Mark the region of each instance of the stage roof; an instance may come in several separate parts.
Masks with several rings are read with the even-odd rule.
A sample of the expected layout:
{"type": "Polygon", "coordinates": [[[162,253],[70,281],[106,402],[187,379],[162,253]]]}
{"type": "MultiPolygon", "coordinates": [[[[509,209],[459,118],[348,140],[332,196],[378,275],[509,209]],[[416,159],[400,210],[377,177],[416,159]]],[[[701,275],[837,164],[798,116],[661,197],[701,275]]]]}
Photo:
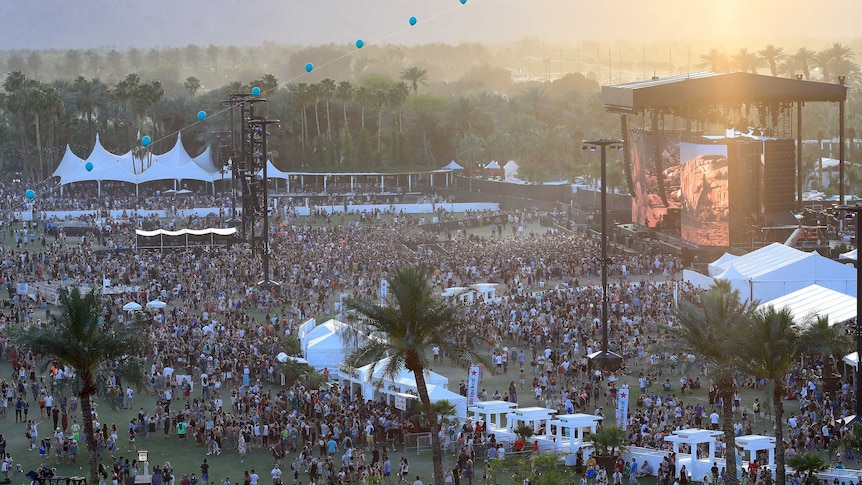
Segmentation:
{"type": "Polygon", "coordinates": [[[634,114],[646,110],[656,110],[683,111],[686,107],[701,106],[730,106],[752,103],[829,102],[836,102],[846,100],[848,86],[836,84],[802,80],[739,72],[732,73],[696,72],[687,74],[642,81],[638,81],[602,87],[602,99],[606,108],[616,112],[634,114]]]}

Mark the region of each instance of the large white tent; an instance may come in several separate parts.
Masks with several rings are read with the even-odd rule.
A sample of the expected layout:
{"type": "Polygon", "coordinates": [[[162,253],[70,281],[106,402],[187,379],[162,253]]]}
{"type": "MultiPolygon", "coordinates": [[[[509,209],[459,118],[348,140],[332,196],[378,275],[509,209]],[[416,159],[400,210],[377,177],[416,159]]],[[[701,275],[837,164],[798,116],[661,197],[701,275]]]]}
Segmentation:
{"type": "MultiPolygon", "coordinates": [[[[98,182],[100,190],[102,181],[118,181],[137,184],[163,180],[173,180],[175,189],[178,181],[195,180],[210,183],[221,178],[222,174],[214,165],[211,159],[212,153],[208,147],[199,157],[191,157],[183,145],[181,135],[177,134],[177,139],[173,147],[165,153],[136,156],[130,151],[121,155],[114,154],[105,149],[97,133],[92,153],[85,160],[78,157],[67,147],[67,151],[53,175],[60,178],[60,185],[81,182],[98,182]],[[86,170],[87,162],[92,163],[92,170],[86,170]]],[[[229,171],[224,177],[230,177],[229,171]]]]}
{"type": "Polygon", "coordinates": [[[807,319],[819,317],[826,317],[831,324],[839,324],[856,318],[857,298],[819,285],[811,285],[775,299],[762,303],[759,308],[773,307],[777,310],[785,308],[789,310],[795,321],[802,322],[807,319]]]}
{"type": "MultiPolygon", "coordinates": [[[[396,376],[387,376],[385,371],[390,359],[386,358],[375,364],[369,364],[355,369],[345,365],[339,366],[339,377],[346,385],[352,396],[357,394],[363,401],[377,401],[382,397],[389,400],[397,395],[409,397],[414,397],[418,390],[413,373],[401,367],[396,376]]],[[[431,370],[425,370],[424,375],[429,396],[432,402],[447,400],[456,407],[456,414],[459,419],[466,419],[467,405],[466,397],[448,390],[448,378],[431,370]]]]}
{"type": "Polygon", "coordinates": [[[346,344],[344,337],[349,328],[347,324],[334,319],[330,319],[307,332],[300,341],[303,356],[311,366],[319,370],[326,368],[332,370],[337,368],[345,359],[350,350],[346,344]]]}
{"type": "Polygon", "coordinates": [[[714,278],[728,280],[733,288],[738,290],[743,300],[750,300],[768,301],[814,284],[831,289],[850,296],[856,296],[856,269],[821,256],[815,252],[807,253],[779,243],[774,243],[765,247],[722,263],[710,265],[710,272],[715,271],[714,278]]]}

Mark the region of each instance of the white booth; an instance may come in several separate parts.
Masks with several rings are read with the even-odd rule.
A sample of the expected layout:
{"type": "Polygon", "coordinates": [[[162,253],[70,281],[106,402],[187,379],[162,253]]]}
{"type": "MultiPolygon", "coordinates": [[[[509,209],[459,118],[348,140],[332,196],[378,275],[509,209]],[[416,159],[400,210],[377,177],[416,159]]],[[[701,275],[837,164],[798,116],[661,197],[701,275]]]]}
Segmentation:
{"type": "Polygon", "coordinates": [[[763,451],[767,451],[767,465],[774,478],[775,475],[775,452],[776,440],[774,437],[755,435],[744,435],[736,438],[736,445],[743,450],[748,452],[748,461],[756,461],[758,452],[763,451]]]}
{"type": "Polygon", "coordinates": [[[472,414],[475,421],[480,421],[484,422],[487,429],[487,433],[497,435],[501,432],[506,432],[507,429],[503,422],[503,416],[507,415],[517,407],[517,403],[506,401],[482,401],[478,402],[467,410],[472,414]]]}
{"type": "Polygon", "coordinates": [[[673,451],[677,456],[677,474],[683,465],[691,475],[692,480],[699,481],[699,479],[712,472],[710,470],[714,461],[716,461],[717,437],[723,434],[721,431],[716,431],[694,428],[690,428],[681,430],[674,431],[672,435],[664,437],[665,441],[673,443],[673,451]],[[698,458],[698,453],[699,447],[704,444],[708,447],[708,456],[702,459],[698,458]],[[681,443],[689,446],[689,454],[681,453],[680,448],[681,443]]]}
{"type": "MultiPolygon", "coordinates": [[[[516,408],[507,414],[507,428],[506,433],[502,435],[505,439],[502,441],[514,441],[515,437],[515,429],[522,424],[532,427],[535,433],[533,439],[538,442],[540,451],[543,451],[556,448],[556,444],[551,433],[551,420],[558,410],[538,407],[527,407],[525,408],[516,408]]],[[[497,441],[501,441],[499,435],[497,441]]]]}
{"type": "Polygon", "coordinates": [[[559,448],[571,454],[576,453],[578,449],[585,444],[585,438],[588,434],[596,432],[598,423],[603,419],[603,417],[590,414],[577,413],[575,414],[566,414],[557,416],[550,424],[555,427],[556,444],[559,448]]]}

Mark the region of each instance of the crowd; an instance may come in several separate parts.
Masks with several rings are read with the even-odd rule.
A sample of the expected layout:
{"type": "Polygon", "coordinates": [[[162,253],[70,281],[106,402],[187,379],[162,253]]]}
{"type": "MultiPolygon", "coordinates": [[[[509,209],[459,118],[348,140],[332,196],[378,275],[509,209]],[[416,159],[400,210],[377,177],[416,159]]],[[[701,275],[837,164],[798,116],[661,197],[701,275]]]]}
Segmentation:
{"type": "MultiPolygon", "coordinates": [[[[566,412],[604,413],[604,406],[613,407],[623,376],[589,373],[585,356],[597,348],[601,333],[598,241],[587,233],[528,229],[544,215],[536,211],[469,213],[444,233],[428,234],[423,216],[365,213],[355,217],[320,213],[303,221],[287,211],[273,229],[273,276],[283,284],[280,294],[259,291],[260,266],[244,247],[178,250],[169,252],[134,251],[133,229],[146,222],[165,224],[157,219],[101,221],[98,232],[73,245],[60,231],[50,233],[40,226],[2,231],[5,250],[0,276],[12,303],[0,312],[0,324],[42,325],[34,310],[45,305],[16,294],[16,283],[43,281],[101,286],[107,281],[124,291],[111,297],[107,316],[125,318],[121,306],[132,299],[142,303],[160,297],[170,308],[154,316],[149,335],[154,347],[145,363],[150,383],[145,391],[159,397],[156,407],[140,410],[127,425],[99,423],[97,438],[101,455],[113,465],[102,468],[104,483],[140,473],[140,464],[119,455],[123,445],[132,450],[136,441],[168,436],[199,447],[207,454],[236,453],[242,461],[248,453],[271,453],[274,479],[314,484],[363,481],[372,476],[390,477],[395,459],[400,459],[394,473],[406,482],[410,465],[392,449],[417,427],[397,410],[383,404],[355,401],[337,384],[327,390],[306,389],[300,384],[280,386],[273,362],[283,337],[293,335],[299,323],[312,316],[338,313],[343,296],[379,299],[380,283],[397,265],[427,263],[435,291],[482,282],[498,282],[498,299],[473,307],[475,328],[465,336],[487,351],[493,366],[483,372],[512,375],[507,388],[482,392],[481,399],[535,400],[536,404],[566,412]],[[267,316],[257,321],[249,314],[252,309],[267,316]]],[[[651,349],[672,322],[675,299],[697,299],[697,289],[673,281],[683,265],[679,259],[665,254],[616,255],[610,265],[609,323],[611,349],[623,355],[628,369],[644,368],[637,380],[640,392],[631,416],[631,443],[668,450],[664,436],[676,429],[718,423],[712,418],[725,403],[716,397],[707,405],[685,401],[690,390],[712,385],[701,372],[673,364],[684,356],[651,353],[651,349]]],[[[45,439],[38,429],[31,430],[31,445],[49,463],[75,462],[80,438],[76,401],[63,390],[68,370],[59,368],[41,378],[34,356],[21,355],[4,345],[3,351],[13,362],[17,375],[0,386],[5,397],[0,413],[12,407],[23,422],[30,421],[36,405],[52,419],[54,432],[45,439]]],[[[849,411],[848,387],[836,396],[823,395],[809,380],[823,372],[823,362],[809,362],[788,377],[787,384],[804,405],[792,416],[789,453],[821,448],[838,432],[836,422],[849,411]]],[[[474,479],[476,462],[492,450],[499,459],[501,446],[473,423],[440,429],[441,437],[458,455],[458,465],[450,472],[452,484],[474,479]]],[[[136,390],[112,375],[99,385],[110,406],[132,409],[136,390]]],[[[752,403],[736,402],[739,433],[748,433],[764,412],[752,403]]],[[[175,218],[175,227],[205,227],[219,223],[216,216],[175,218]]],[[[159,467],[162,485],[177,480],[172,466],[159,467]]],[[[180,482],[198,480],[190,470],[182,470],[180,482]]],[[[251,471],[243,479],[250,484],[257,474],[251,471]]]]}

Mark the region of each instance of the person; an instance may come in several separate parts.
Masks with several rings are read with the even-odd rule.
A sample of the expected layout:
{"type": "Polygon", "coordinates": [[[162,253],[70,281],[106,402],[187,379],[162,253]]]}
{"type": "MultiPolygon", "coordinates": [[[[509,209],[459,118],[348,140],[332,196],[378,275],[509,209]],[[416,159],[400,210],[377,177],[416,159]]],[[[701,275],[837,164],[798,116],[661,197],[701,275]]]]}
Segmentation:
{"type": "Polygon", "coordinates": [[[687,470],[685,465],[682,465],[679,472],[679,485],[688,485],[689,483],[689,479],[687,470]]]}
{"type": "Polygon", "coordinates": [[[250,485],[258,485],[259,480],[259,476],[256,472],[255,469],[251,469],[251,472],[249,476],[250,480],[250,485]]]}
{"type": "Polygon", "coordinates": [[[424,485],[419,475],[418,476],[417,474],[416,479],[413,483],[413,485],[424,485]]]}
{"type": "Polygon", "coordinates": [[[238,453],[240,457],[240,464],[244,463],[244,459],[246,455],[247,451],[246,446],[246,442],[243,433],[239,433],[238,445],[237,447],[238,453]]]}
{"type": "Polygon", "coordinates": [[[586,465],[586,475],[589,480],[593,480],[596,476],[597,461],[596,461],[595,457],[591,455],[587,460],[586,465]]]}
{"type": "Polygon", "coordinates": [[[407,481],[406,477],[409,472],[409,464],[407,459],[401,456],[401,460],[399,470],[399,483],[407,481]]]}
{"type": "Polygon", "coordinates": [[[277,464],[271,471],[271,475],[273,483],[273,485],[280,485],[281,483],[282,470],[281,469],[277,464]]]}
{"type": "Polygon", "coordinates": [[[201,474],[201,480],[204,484],[205,485],[209,485],[209,465],[206,458],[205,458],[200,466],[201,474]]]}
{"type": "Polygon", "coordinates": [[[636,485],[639,483],[638,480],[639,467],[636,458],[632,458],[630,466],[629,475],[629,483],[632,485],[636,485]]]}
{"type": "Polygon", "coordinates": [[[653,468],[647,460],[644,460],[643,464],[641,466],[641,470],[637,477],[640,477],[651,476],[654,472],[653,468]]]}

